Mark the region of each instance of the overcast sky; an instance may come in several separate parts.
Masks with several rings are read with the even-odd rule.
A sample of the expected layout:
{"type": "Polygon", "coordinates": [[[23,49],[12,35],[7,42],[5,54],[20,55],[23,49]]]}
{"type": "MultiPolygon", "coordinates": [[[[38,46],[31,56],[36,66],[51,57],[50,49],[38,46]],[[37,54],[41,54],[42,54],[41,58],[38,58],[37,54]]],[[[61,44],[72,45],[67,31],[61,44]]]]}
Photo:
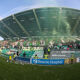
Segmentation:
{"type": "Polygon", "coordinates": [[[34,8],[43,7],[53,6],[53,7],[57,6],[55,7],[66,7],[78,9],[80,10],[80,0],[0,0],[0,19],[1,19],[10,15],[21,11],[30,9],[34,8]]]}

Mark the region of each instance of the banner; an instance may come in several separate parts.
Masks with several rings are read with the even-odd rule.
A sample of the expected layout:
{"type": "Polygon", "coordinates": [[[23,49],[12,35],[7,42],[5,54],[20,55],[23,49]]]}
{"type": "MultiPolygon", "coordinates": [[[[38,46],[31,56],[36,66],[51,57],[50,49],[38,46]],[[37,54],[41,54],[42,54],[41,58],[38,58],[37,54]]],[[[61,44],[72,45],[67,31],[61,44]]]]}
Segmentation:
{"type": "Polygon", "coordinates": [[[57,65],[64,64],[64,59],[32,59],[31,62],[32,64],[36,64],[47,65],[57,65]]]}
{"type": "Polygon", "coordinates": [[[17,57],[14,59],[17,61],[21,61],[25,62],[30,63],[30,59],[29,58],[17,57]]]}
{"type": "Polygon", "coordinates": [[[78,57],[77,59],[76,57],[76,62],[80,62],[80,57],[78,57]]]}

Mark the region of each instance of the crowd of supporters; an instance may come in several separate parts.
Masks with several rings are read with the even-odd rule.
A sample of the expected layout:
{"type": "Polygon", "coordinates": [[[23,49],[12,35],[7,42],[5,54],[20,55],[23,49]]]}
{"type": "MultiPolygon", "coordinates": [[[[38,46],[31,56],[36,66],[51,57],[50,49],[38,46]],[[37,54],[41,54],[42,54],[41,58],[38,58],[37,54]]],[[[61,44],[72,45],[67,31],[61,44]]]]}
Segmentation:
{"type": "MultiPolygon", "coordinates": [[[[68,51],[75,50],[73,51],[78,50],[80,50],[80,41],[76,41],[75,42],[73,41],[64,42],[58,41],[49,40],[51,41],[45,40],[29,40],[31,41],[25,40],[19,40],[15,41],[3,40],[5,41],[0,41],[0,45],[1,49],[5,49],[3,48],[7,49],[11,49],[12,48],[17,50],[18,51],[14,52],[13,57],[12,55],[11,57],[10,55],[9,57],[9,61],[10,59],[11,61],[12,56],[13,58],[14,61],[15,56],[20,56],[21,51],[20,53],[20,51],[24,49],[25,46],[26,50],[32,51],[34,48],[34,52],[36,50],[40,50],[40,49],[44,51],[44,57],[46,60],[49,56],[51,52],[52,51],[59,50],[57,51],[61,50],[65,50],[68,51]]],[[[25,58],[26,57],[26,53],[24,52],[22,56],[25,58]]],[[[38,58],[37,54],[33,57],[36,59],[38,58]]]]}
{"type": "Polygon", "coordinates": [[[73,42],[73,41],[66,42],[62,42],[58,41],[57,42],[52,40],[51,41],[41,40],[31,40],[33,41],[29,40],[31,41],[26,40],[22,40],[12,41],[4,40],[6,41],[0,41],[0,45],[3,49],[4,47],[7,48],[13,48],[22,49],[24,47],[41,47],[53,49],[58,50],[69,50],[80,49],[80,41],[73,42]]]}

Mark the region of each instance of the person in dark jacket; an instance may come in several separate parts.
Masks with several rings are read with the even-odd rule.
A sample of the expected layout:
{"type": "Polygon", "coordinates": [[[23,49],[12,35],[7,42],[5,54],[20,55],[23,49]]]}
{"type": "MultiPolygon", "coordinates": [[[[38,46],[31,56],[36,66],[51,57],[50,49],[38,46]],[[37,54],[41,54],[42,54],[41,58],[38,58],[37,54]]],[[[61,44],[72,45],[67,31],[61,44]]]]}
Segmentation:
{"type": "Polygon", "coordinates": [[[47,47],[44,47],[44,54],[48,53],[48,51],[47,47]]]}
{"type": "Polygon", "coordinates": [[[17,56],[19,56],[19,52],[17,50],[17,56]]]}
{"type": "Polygon", "coordinates": [[[24,59],[26,57],[26,53],[24,51],[23,55],[24,59]]]}

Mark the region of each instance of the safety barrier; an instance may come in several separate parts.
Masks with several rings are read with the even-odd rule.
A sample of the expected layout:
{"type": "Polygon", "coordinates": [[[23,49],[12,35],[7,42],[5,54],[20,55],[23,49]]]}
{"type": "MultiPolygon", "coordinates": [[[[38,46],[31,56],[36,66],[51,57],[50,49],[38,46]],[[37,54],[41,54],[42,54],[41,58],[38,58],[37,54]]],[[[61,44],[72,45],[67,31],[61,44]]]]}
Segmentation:
{"type": "Polygon", "coordinates": [[[47,65],[63,65],[64,63],[64,59],[32,59],[34,58],[31,59],[29,58],[17,57],[16,56],[15,61],[24,62],[32,64],[36,64],[47,65]]]}
{"type": "Polygon", "coordinates": [[[26,63],[30,63],[30,58],[26,58],[20,57],[15,57],[15,61],[26,62],[26,63]]]}
{"type": "Polygon", "coordinates": [[[79,56],[76,60],[77,64],[78,63],[80,62],[80,58],[79,56]]]}

